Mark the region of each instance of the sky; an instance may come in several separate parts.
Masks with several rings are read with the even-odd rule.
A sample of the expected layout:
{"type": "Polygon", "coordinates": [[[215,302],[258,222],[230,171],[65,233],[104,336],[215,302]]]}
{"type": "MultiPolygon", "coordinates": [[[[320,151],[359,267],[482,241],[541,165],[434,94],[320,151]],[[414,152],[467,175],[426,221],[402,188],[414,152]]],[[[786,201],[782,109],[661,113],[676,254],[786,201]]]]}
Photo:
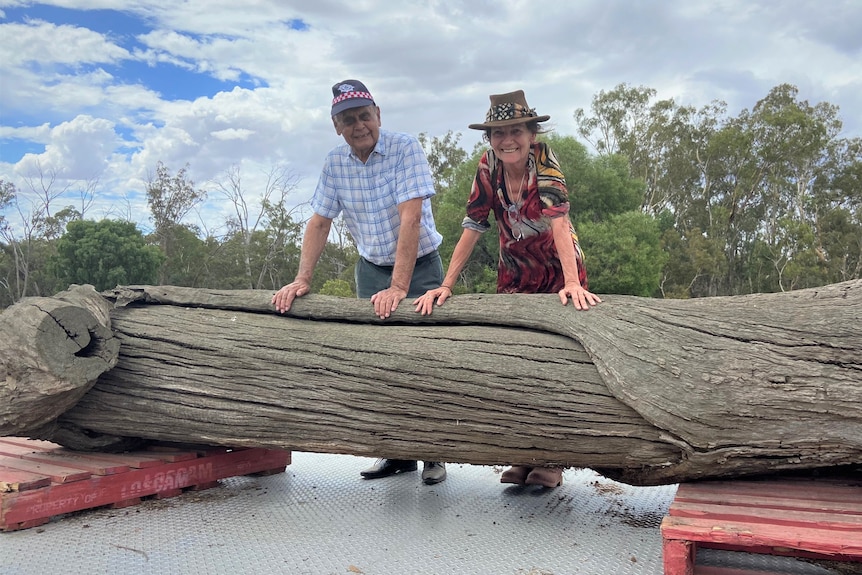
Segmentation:
{"type": "Polygon", "coordinates": [[[543,3],[530,0],[58,0],[51,2],[0,0],[0,179],[16,184],[24,207],[39,189],[65,193],[51,205],[85,207],[87,218],[118,217],[136,222],[145,232],[151,228],[144,189],[160,161],[173,173],[188,165],[187,176],[210,194],[207,203],[187,219],[217,236],[232,205],[217,189],[230,169],[238,170],[249,201],[254,202],[273,170],[284,170],[294,187],[287,202],[302,214],[314,189],[325,154],[340,142],[329,117],[333,83],[354,78],[365,82],[381,109],[384,129],[438,137],[460,132],[462,146],[469,151],[482,135],[466,125],[483,121],[491,95],[524,89],[529,105],[552,118],[548,124],[556,134],[576,136],[575,109],[588,110],[594,96],[622,84],[654,88],[658,98],[700,108],[718,99],[726,102],[729,117],[751,108],[779,83],[795,84],[801,101],[838,105],[846,137],[862,137],[862,0],[563,0],[543,3]]]}

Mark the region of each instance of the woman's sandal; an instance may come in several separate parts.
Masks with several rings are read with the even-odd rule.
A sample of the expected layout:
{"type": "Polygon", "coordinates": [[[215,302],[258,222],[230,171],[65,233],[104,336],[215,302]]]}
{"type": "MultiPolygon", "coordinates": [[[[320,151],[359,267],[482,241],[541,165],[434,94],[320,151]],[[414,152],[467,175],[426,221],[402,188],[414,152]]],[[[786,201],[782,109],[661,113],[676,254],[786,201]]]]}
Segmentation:
{"type": "Polygon", "coordinates": [[[542,468],[534,468],[527,476],[525,480],[525,484],[530,485],[540,485],[549,488],[561,486],[563,477],[561,468],[542,468]]]}
{"type": "Polygon", "coordinates": [[[500,481],[502,483],[509,483],[521,485],[524,485],[528,476],[533,469],[534,468],[523,466],[513,466],[501,474],[500,481]]]}

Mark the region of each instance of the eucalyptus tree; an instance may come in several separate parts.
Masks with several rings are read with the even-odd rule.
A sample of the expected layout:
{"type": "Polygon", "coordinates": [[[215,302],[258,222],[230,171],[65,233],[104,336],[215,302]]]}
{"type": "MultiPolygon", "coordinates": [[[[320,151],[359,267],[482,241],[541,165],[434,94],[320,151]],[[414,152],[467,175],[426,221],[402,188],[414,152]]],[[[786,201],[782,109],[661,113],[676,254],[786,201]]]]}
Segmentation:
{"type": "Polygon", "coordinates": [[[28,193],[23,193],[11,182],[0,180],[0,238],[2,242],[2,275],[0,281],[3,291],[2,301],[7,305],[27,296],[50,295],[59,287],[55,278],[48,273],[47,263],[54,252],[54,242],[67,222],[77,218],[80,214],[71,207],[62,209],[51,215],[51,203],[61,195],[55,188],[56,177],[52,176],[27,180],[29,186],[34,186],[36,181],[40,182],[40,189],[31,188],[28,193]]]}
{"type": "Polygon", "coordinates": [[[644,191],[644,185],[642,181],[630,175],[627,158],[619,154],[610,154],[590,155],[586,147],[574,138],[550,133],[542,136],[554,152],[564,173],[569,194],[570,216],[576,227],[583,222],[600,222],[606,220],[609,216],[639,210],[644,191]]]}
{"type": "Polygon", "coordinates": [[[175,275],[170,268],[173,263],[179,237],[186,234],[181,233],[180,228],[185,228],[197,235],[197,227],[184,221],[187,215],[206,199],[206,191],[195,188],[194,182],[187,175],[189,167],[187,164],[173,175],[160,160],[157,164],[155,175],[149,175],[146,187],[147,200],[154,228],[153,235],[166,257],[166,264],[160,272],[159,282],[165,284],[169,276],[175,275]]]}
{"type": "Polygon", "coordinates": [[[648,296],[655,295],[659,291],[662,267],[668,257],[661,249],[659,224],[653,216],[640,210],[645,186],[643,181],[630,175],[627,159],[618,153],[591,156],[584,145],[573,138],[547,134],[543,136],[557,156],[569,190],[570,216],[578,234],[580,244],[585,253],[585,261],[591,290],[596,292],[648,296]]]}
{"type": "Polygon", "coordinates": [[[840,139],[831,144],[827,160],[819,166],[817,178],[812,184],[813,196],[813,219],[816,223],[816,249],[821,254],[828,271],[828,283],[834,283],[862,277],[862,138],[840,139]]]}
{"type": "MultiPolygon", "coordinates": [[[[470,153],[460,146],[461,134],[450,131],[442,137],[429,137],[427,133],[420,133],[419,138],[428,159],[435,185],[435,195],[432,201],[436,227],[444,238],[439,251],[446,268],[462,232],[462,223],[479,159],[486,148],[485,143],[477,143],[470,153]]],[[[490,232],[482,235],[461,275],[459,283],[453,286],[454,292],[496,292],[496,274],[498,254],[496,234],[490,232]]]]}
{"type": "Polygon", "coordinates": [[[716,140],[721,145],[710,205],[711,214],[717,216],[710,231],[724,242],[728,268],[723,292],[729,294],[797,289],[826,283],[826,254],[820,239],[825,231],[820,223],[826,220],[836,204],[817,197],[820,191],[829,188],[828,166],[834,165],[833,153],[841,146],[839,136],[841,128],[837,107],[827,103],[810,104],[798,98],[798,89],[788,83],[775,87],[752,108],[727,121],[716,140]]]}
{"type": "MultiPolygon", "coordinates": [[[[439,251],[445,267],[447,267],[463,229],[461,225],[466,214],[466,209],[478,163],[485,148],[477,145],[470,156],[466,156],[461,163],[453,167],[449,181],[443,190],[432,201],[437,229],[444,238],[439,251]]],[[[453,288],[454,293],[492,293],[496,291],[496,274],[499,256],[499,241],[494,218],[491,212],[490,217],[491,227],[487,233],[482,234],[460,276],[459,281],[453,288]]]]}
{"type": "Polygon", "coordinates": [[[261,289],[281,287],[283,279],[277,271],[285,267],[284,256],[288,251],[287,244],[296,245],[300,240],[299,235],[301,224],[293,219],[300,206],[288,207],[287,203],[290,195],[298,186],[298,177],[284,166],[274,165],[264,175],[258,190],[243,183],[240,165],[233,165],[219,178],[211,182],[216,190],[228,200],[233,213],[227,218],[228,234],[223,242],[235,244],[238,249],[234,252],[241,269],[232,276],[243,280],[233,282],[237,288],[261,289]]]}
{"type": "Polygon", "coordinates": [[[12,206],[16,198],[17,190],[13,183],[0,179],[0,237],[3,241],[0,245],[0,286],[2,290],[0,294],[0,308],[4,308],[16,301],[12,294],[16,291],[13,286],[17,281],[18,277],[15,259],[17,255],[14,249],[9,221],[6,216],[6,210],[12,206]]]}
{"type": "Polygon", "coordinates": [[[840,139],[841,124],[837,107],[827,103],[810,104],[798,97],[798,88],[785,83],[774,88],[750,110],[726,118],[726,104],[717,100],[700,109],[676,105],[672,100],[655,100],[655,90],[621,84],[611,91],[597,94],[588,113],[581,108],[574,112],[580,135],[593,144],[600,157],[620,153],[627,158],[631,175],[644,181],[643,212],[662,218],[663,240],[670,256],[662,281],[663,293],[681,296],[721,295],[793,289],[859,277],[859,242],[854,240],[859,224],[858,207],[860,159],[858,144],[840,139]]]}
{"type": "Polygon", "coordinates": [[[454,185],[458,167],[467,159],[468,153],[459,145],[461,138],[460,132],[454,134],[450,129],[443,137],[431,137],[425,132],[419,134],[418,139],[425,152],[435,183],[435,190],[437,194],[442,194],[454,185]]]}
{"type": "Polygon", "coordinates": [[[610,293],[651,297],[659,293],[663,268],[669,256],[662,248],[658,222],[650,215],[635,210],[619,214],[614,214],[600,222],[585,222],[579,227],[580,243],[585,253],[585,265],[588,273],[589,289],[597,293],[610,293]]]}

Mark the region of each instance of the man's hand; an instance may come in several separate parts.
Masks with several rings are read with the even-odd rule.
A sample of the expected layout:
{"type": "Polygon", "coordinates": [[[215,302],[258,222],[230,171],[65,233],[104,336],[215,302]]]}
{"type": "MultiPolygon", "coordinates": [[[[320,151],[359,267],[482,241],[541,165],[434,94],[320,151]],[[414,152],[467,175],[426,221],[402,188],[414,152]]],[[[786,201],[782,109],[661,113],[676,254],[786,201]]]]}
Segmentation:
{"type": "Polygon", "coordinates": [[[283,313],[289,310],[295,298],[307,294],[310,290],[310,285],[306,282],[302,280],[293,280],[295,281],[284,286],[277,292],[273,296],[271,302],[279,313],[283,313]]]}
{"type": "Polygon", "coordinates": [[[381,319],[387,319],[396,310],[400,302],[407,296],[407,292],[400,288],[394,287],[390,287],[375,294],[370,298],[374,306],[375,314],[381,319]]]}

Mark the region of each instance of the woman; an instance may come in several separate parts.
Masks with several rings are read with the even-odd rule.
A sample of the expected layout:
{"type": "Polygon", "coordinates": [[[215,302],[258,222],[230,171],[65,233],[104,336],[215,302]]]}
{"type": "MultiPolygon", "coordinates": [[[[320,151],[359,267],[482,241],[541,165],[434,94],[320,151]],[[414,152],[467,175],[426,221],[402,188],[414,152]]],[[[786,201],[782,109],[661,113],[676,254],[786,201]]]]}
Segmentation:
{"type": "MultiPolygon", "coordinates": [[[[568,216],[569,208],[567,187],[557,159],[547,144],[538,141],[539,123],[549,120],[549,115],[538,116],[527,104],[523,90],[490,96],[491,106],[483,124],[470,124],[471,129],[483,130],[491,147],[480,159],[467,207],[467,214],[462,223],[463,232],[455,248],[443,283],[414,301],[416,313],[431,314],[435,304],[442,306],[452,293],[452,289],[481,235],[490,228],[489,215],[493,210],[499,235],[500,251],[498,266],[497,293],[557,293],[564,306],[570,297],[576,309],[585,311],[602,300],[587,290],[586,272],[577,238],[568,216]]],[[[501,474],[501,483],[527,484],[555,487],[562,483],[562,468],[514,466],[501,474]]]]}

